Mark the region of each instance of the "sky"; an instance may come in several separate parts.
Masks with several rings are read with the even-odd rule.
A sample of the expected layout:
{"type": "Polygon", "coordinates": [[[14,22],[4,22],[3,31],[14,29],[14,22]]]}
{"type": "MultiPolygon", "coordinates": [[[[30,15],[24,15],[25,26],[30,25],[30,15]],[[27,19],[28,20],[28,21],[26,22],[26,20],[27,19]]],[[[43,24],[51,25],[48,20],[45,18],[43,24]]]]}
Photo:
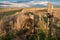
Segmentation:
{"type": "Polygon", "coordinates": [[[60,6],[60,0],[0,0],[0,7],[24,7],[22,8],[27,7],[46,7],[48,2],[52,2],[50,3],[55,6],[60,6]]]}

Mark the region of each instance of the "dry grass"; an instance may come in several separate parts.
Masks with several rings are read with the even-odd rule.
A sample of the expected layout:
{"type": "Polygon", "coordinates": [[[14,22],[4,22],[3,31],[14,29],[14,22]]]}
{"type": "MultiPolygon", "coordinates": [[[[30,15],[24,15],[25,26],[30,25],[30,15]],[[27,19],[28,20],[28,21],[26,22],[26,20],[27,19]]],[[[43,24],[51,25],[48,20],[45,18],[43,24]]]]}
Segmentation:
{"type": "MultiPolygon", "coordinates": [[[[27,12],[31,12],[35,15],[37,15],[43,19],[41,20],[40,18],[38,24],[35,24],[39,26],[36,28],[40,28],[39,31],[40,33],[41,29],[42,29],[45,34],[46,34],[47,36],[46,31],[48,31],[46,27],[46,23],[44,22],[43,15],[44,17],[47,13],[47,8],[25,8],[20,12],[17,11],[17,12],[18,13],[14,14],[7,16],[3,17],[0,21],[0,31],[1,33],[0,34],[4,36],[5,35],[7,35],[5,33],[13,32],[14,35],[17,36],[16,39],[18,37],[19,38],[21,36],[20,31],[24,29],[24,32],[26,28],[27,29],[29,30],[25,33],[22,31],[25,36],[27,35],[29,33],[30,34],[32,30],[31,28],[32,26],[34,24],[30,25],[32,24],[28,21],[27,20],[32,18],[30,16],[26,16],[25,13],[27,12]],[[16,35],[16,33],[17,31],[19,35],[16,35]],[[30,28],[28,28],[29,26],[30,28]],[[4,33],[4,34],[3,35],[3,33],[4,33]],[[25,34],[26,34],[26,35],[25,35],[25,34]]],[[[55,17],[59,18],[60,16],[60,8],[54,8],[54,17],[55,17]]],[[[12,10],[10,9],[3,9],[5,10],[1,12],[4,12],[12,10]]],[[[16,10],[16,9],[12,9],[15,10],[16,10]]],[[[3,10],[2,8],[1,10],[3,10]]],[[[18,10],[19,9],[17,9],[17,10],[18,10]]],[[[14,13],[15,13],[15,12],[14,11],[14,13]]],[[[34,29],[33,28],[33,30],[34,30],[34,29]]],[[[58,30],[58,29],[57,28],[57,30],[58,30]]],[[[19,40],[20,39],[18,39],[18,40],[19,40]]]]}
{"type": "Polygon", "coordinates": [[[0,8],[0,12],[6,12],[16,10],[23,9],[21,8],[0,8]]]}

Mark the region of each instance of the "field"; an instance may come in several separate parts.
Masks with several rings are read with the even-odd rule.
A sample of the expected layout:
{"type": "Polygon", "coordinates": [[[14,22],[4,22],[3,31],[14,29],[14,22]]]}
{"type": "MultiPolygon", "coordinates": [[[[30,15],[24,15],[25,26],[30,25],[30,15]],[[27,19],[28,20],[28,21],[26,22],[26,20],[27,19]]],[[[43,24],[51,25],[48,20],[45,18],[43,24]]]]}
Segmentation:
{"type": "Polygon", "coordinates": [[[19,8],[0,8],[0,19],[5,16],[11,15],[17,13],[15,12],[19,12],[23,9],[19,8]]]}
{"type": "MultiPolygon", "coordinates": [[[[24,9],[23,8],[0,8],[0,15],[10,15],[10,14],[13,14],[20,11],[22,9],[24,10],[22,11],[24,13],[25,11],[28,12],[31,11],[31,12],[35,12],[35,13],[37,12],[37,15],[39,15],[38,13],[40,12],[37,12],[39,10],[41,11],[40,14],[40,15],[43,10],[47,10],[47,8],[24,8],[24,9]],[[10,13],[11,11],[12,13],[10,13]],[[36,12],[35,11],[36,11],[36,12]]],[[[54,12],[54,16],[59,18],[60,17],[60,8],[55,8],[53,9],[54,10],[53,12],[54,12]]],[[[41,14],[44,15],[44,13],[41,14]]]]}
{"type": "MultiPolygon", "coordinates": [[[[53,9],[53,17],[52,18],[53,18],[52,20],[51,19],[48,20],[47,13],[48,13],[48,11],[47,8],[0,8],[0,28],[1,30],[0,30],[0,40],[60,40],[60,8],[55,8],[53,9]],[[51,27],[50,25],[52,25],[51,27]],[[50,20],[50,21],[49,21],[50,20]],[[50,29],[51,28],[51,29],[50,29]],[[51,32],[52,31],[52,32],[51,32]]],[[[51,13],[50,13],[51,14],[51,13]]]]}

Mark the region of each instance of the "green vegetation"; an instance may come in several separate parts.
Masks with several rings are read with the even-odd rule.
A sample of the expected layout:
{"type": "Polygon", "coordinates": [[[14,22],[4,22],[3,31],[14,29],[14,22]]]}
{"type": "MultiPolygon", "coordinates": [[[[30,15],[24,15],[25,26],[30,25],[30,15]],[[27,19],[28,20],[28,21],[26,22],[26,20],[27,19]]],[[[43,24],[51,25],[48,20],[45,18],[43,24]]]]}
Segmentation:
{"type": "Polygon", "coordinates": [[[9,32],[9,33],[4,36],[6,37],[1,37],[1,40],[11,40],[15,38],[15,34],[14,36],[13,32],[9,32]]]}
{"type": "Polygon", "coordinates": [[[45,22],[46,24],[48,20],[48,18],[47,17],[43,17],[43,18],[45,22]]]}
{"type": "Polygon", "coordinates": [[[55,17],[54,20],[55,18],[55,24],[58,24],[56,23],[60,21],[60,19],[59,19],[55,17]]]}
{"type": "Polygon", "coordinates": [[[23,11],[22,10],[21,8],[20,10],[16,10],[5,12],[0,12],[0,19],[5,16],[11,15],[17,12],[23,11]]]}

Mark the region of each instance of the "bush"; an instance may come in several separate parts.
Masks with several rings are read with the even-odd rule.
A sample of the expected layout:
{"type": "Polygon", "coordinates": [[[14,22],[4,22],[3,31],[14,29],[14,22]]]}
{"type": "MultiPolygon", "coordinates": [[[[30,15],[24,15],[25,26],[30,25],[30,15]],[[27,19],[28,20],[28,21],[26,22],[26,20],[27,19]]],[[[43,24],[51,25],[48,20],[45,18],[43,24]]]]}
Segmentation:
{"type": "Polygon", "coordinates": [[[6,36],[1,39],[6,40],[11,40],[16,37],[15,36],[13,33],[14,32],[8,32],[10,33],[6,34],[6,36]]]}
{"type": "Polygon", "coordinates": [[[33,34],[30,38],[30,40],[39,40],[37,39],[41,40],[45,40],[46,36],[44,32],[43,32],[41,29],[39,33],[37,32],[33,34]],[[39,37],[39,38],[38,39],[38,37],[39,37]]]}
{"type": "Polygon", "coordinates": [[[45,40],[46,36],[46,35],[41,29],[39,34],[40,40],[45,40]]]}

